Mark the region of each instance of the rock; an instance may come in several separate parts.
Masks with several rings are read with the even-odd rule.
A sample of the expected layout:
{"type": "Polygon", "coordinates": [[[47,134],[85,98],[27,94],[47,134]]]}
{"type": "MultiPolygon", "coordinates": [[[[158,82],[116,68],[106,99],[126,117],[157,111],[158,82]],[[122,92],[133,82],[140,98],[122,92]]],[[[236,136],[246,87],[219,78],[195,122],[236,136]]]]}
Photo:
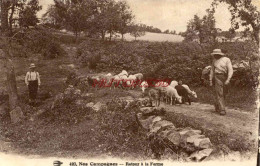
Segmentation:
{"type": "Polygon", "coordinates": [[[101,109],[102,105],[100,102],[98,102],[92,107],[95,111],[99,111],[101,109]]]}
{"type": "Polygon", "coordinates": [[[160,116],[158,116],[153,119],[153,123],[163,120],[162,119],[160,116]]]}
{"type": "Polygon", "coordinates": [[[155,133],[159,130],[164,127],[170,126],[174,126],[173,123],[170,122],[165,120],[161,120],[163,121],[158,121],[153,124],[150,132],[153,133],[155,133]]]}
{"type": "Polygon", "coordinates": [[[45,109],[41,109],[39,110],[28,120],[32,121],[36,121],[34,120],[39,119],[37,118],[45,112],[47,111],[45,109]]]}
{"type": "Polygon", "coordinates": [[[194,130],[190,128],[186,128],[180,131],[181,136],[182,135],[189,135],[193,133],[194,133],[195,136],[195,134],[199,134],[203,133],[199,130],[194,130]]]}
{"type": "Polygon", "coordinates": [[[187,143],[193,143],[196,141],[194,140],[205,138],[207,138],[203,135],[194,135],[187,138],[187,143]]]}
{"type": "Polygon", "coordinates": [[[21,108],[19,107],[17,107],[10,112],[11,122],[13,123],[17,123],[23,120],[24,116],[24,115],[21,108]]]}
{"type": "Polygon", "coordinates": [[[199,130],[185,129],[184,129],[179,132],[182,138],[182,140],[183,142],[187,142],[187,138],[195,135],[198,135],[199,131],[198,133],[199,130]]]}
{"type": "Polygon", "coordinates": [[[89,97],[93,95],[93,93],[84,93],[80,95],[83,97],[89,97]]]}
{"type": "Polygon", "coordinates": [[[69,85],[68,88],[65,89],[64,93],[65,95],[69,95],[72,94],[73,90],[74,92],[74,87],[71,85],[69,85]]]}
{"type": "Polygon", "coordinates": [[[79,100],[75,100],[77,101],[75,102],[77,106],[81,106],[84,105],[84,100],[80,99],[77,99],[79,100]]]}
{"type": "Polygon", "coordinates": [[[194,145],[199,148],[204,149],[210,148],[211,144],[210,140],[208,139],[210,138],[202,138],[200,139],[195,139],[194,141],[194,145]]]}
{"type": "Polygon", "coordinates": [[[145,119],[141,119],[144,117],[142,116],[138,118],[139,121],[141,125],[144,129],[150,129],[150,125],[151,125],[155,117],[156,116],[151,116],[145,119]]]}
{"type": "Polygon", "coordinates": [[[75,95],[79,95],[77,96],[81,95],[81,90],[79,89],[75,89],[73,93],[75,95]]]}
{"type": "Polygon", "coordinates": [[[66,66],[70,67],[68,68],[74,69],[75,67],[75,65],[74,64],[70,64],[66,66]]]}
{"type": "Polygon", "coordinates": [[[92,108],[94,105],[94,103],[92,102],[89,103],[88,104],[87,102],[86,107],[88,107],[92,108]]]}
{"type": "Polygon", "coordinates": [[[177,146],[179,146],[181,142],[181,137],[179,133],[173,130],[170,132],[168,133],[170,133],[167,137],[168,140],[172,143],[177,146]]]}
{"type": "Polygon", "coordinates": [[[75,65],[74,64],[70,64],[68,65],[59,65],[59,69],[73,70],[75,69],[75,65]]]}
{"type": "Polygon", "coordinates": [[[189,157],[189,159],[193,160],[194,161],[201,161],[208,157],[212,153],[213,149],[206,149],[192,153],[189,157]]]}
{"type": "Polygon", "coordinates": [[[57,103],[63,100],[64,96],[64,95],[65,94],[61,93],[57,95],[56,95],[54,100],[51,105],[50,109],[54,109],[57,103]]]}
{"type": "Polygon", "coordinates": [[[156,134],[162,138],[167,138],[171,133],[176,132],[174,128],[168,128],[162,131],[160,131],[156,134]]]}
{"type": "Polygon", "coordinates": [[[166,112],[164,108],[157,108],[149,107],[145,107],[140,109],[143,114],[143,116],[149,116],[153,115],[157,116],[161,116],[165,115],[166,112]]]}

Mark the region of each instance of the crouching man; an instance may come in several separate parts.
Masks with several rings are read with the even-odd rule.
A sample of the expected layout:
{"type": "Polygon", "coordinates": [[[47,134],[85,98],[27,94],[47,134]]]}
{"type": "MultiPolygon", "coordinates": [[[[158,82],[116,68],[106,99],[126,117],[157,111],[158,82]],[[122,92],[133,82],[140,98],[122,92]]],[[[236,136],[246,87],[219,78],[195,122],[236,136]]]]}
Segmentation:
{"type": "Polygon", "coordinates": [[[215,109],[220,115],[224,115],[226,114],[225,105],[225,98],[228,91],[228,86],[232,77],[233,73],[233,68],[231,62],[231,60],[227,57],[225,57],[225,54],[220,50],[222,49],[215,49],[211,55],[213,55],[213,60],[209,78],[210,82],[210,86],[213,86],[215,95],[215,109]]]}
{"type": "Polygon", "coordinates": [[[34,105],[36,104],[36,100],[38,89],[40,85],[41,84],[40,79],[39,73],[35,71],[36,66],[34,65],[36,64],[31,64],[29,68],[30,69],[29,73],[28,71],[25,78],[25,82],[28,87],[29,93],[29,104],[33,104],[34,105]]]}

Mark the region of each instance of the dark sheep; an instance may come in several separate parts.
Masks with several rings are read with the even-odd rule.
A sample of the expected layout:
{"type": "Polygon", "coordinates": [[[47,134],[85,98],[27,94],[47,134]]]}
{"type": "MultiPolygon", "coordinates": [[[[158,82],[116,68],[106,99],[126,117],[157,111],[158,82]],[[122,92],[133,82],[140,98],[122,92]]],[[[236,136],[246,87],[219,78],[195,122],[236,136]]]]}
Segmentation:
{"type": "Polygon", "coordinates": [[[180,96],[182,96],[183,101],[182,99],[182,101],[183,105],[186,101],[187,100],[190,106],[191,104],[191,102],[188,91],[181,85],[177,85],[175,88],[180,96]]]}

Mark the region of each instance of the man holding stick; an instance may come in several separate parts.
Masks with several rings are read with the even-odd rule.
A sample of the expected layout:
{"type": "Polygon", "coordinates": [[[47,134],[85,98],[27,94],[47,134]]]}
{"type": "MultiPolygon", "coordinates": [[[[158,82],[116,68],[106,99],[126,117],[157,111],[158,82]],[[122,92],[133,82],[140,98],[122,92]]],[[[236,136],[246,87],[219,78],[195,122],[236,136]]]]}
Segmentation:
{"type": "Polygon", "coordinates": [[[224,115],[226,114],[225,105],[225,98],[228,91],[228,86],[230,82],[230,80],[233,74],[233,68],[231,62],[231,60],[227,57],[225,57],[225,54],[220,50],[222,49],[215,49],[211,55],[213,55],[213,60],[209,78],[210,82],[210,86],[213,86],[215,95],[215,109],[220,115],[224,115]]]}

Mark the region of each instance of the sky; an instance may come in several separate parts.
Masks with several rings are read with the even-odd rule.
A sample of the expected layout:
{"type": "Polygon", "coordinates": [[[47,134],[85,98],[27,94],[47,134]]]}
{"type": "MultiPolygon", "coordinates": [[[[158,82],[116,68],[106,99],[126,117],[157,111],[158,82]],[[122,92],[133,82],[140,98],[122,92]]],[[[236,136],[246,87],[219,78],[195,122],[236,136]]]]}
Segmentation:
{"type": "MultiPolygon", "coordinates": [[[[212,0],[125,0],[127,1],[135,16],[135,21],[138,23],[143,23],[147,25],[156,27],[164,31],[165,29],[174,30],[178,32],[183,32],[186,30],[187,22],[196,14],[201,17],[206,14],[206,10],[210,7],[212,0]]],[[[216,22],[216,27],[223,30],[227,30],[231,27],[230,20],[231,16],[228,10],[228,6],[225,4],[220,4],[217,9],[215,14],[216,22]]],[[[43,6],[43,10],[38,13],[40,17],[47,9],[48,5],[53,4],[53,0],[39,0],[41,5],[43,6]]],[[[260,7],[260,0],[254,0],[255,1],[260,7]]]]}

